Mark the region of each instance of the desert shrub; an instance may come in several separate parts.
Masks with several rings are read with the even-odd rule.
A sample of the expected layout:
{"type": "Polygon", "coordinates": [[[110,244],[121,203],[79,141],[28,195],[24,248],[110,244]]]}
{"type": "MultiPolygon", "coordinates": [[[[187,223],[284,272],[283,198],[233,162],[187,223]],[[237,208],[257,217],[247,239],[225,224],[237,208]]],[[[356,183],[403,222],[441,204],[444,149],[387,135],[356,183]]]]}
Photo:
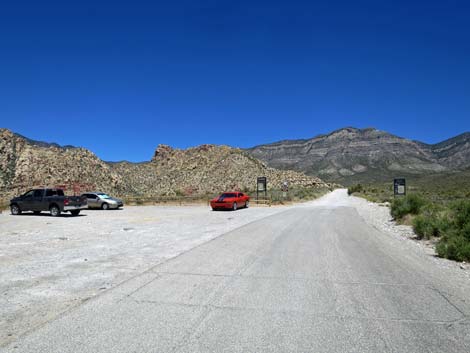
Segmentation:
{"type": "Polygon", "coordinates": [[[175,194],[178,198],[179,197],[185,196],[185,192],[183,190],[179,189],[178,189],[176,191],[175,189],[175,194]]]}
{"type": "Polygon", "coordinates": [[[354,193],[363,191],[364,189],[362,185],[363,184],[355,184],[357,185],[350,186],[348,189],[348,195],[354,194],[354,193]]]}
{"type": "Polygon", "coordinates": [[[470,200],[463,200],[451,204],[449,213],[448,222],[445,227],[441,227],[441,231],[444,235],[437,245],[436,250],[439,256],[458,261],[470,261],[470,200]]]}
{"type": "Polygon", "coordinates": [[[405,216],[409,214],[414,215],[418,215],[423,207],[427,205],[427,201],[421,196],[417,194],[411,194],[404,197],[405,198],[400,198],[394,199],[391,205],[391,213],[394,219],[401,219],[405,216]]]}
{"type": "Polygon", "coordinates": [[[438,256],[453,260],[460,261],[470,261],[470,242],[465,238],[461,236],[444,236],[438,243],[436,247],[436,251],[438,256]]]}
{"type": "Polygon", "coordinates": [[[298,189],[294,189],[292,193],[294,197],[301,200],[315,198],[316,192],[318,192],[314,189],[310,188],[296,188],[298,189]]]}
{"type": "Polygon", "coordinates": [[[429,204],[421,208],[420,214],[415,217],[412,222],[414,232],[416,233],[418,239],[424,238],[429,239],[432,237],[439,237],[450,227],[448,211],[444,208],[433,204],[429,204]]]}
{"type": "Polygon", "coordinates": [[[459,201],[454,203],[450,206],[452,218],[454,223],[455,223],[455,227],[458,231],[458,233],[470,242],[470,200],[459,201]]]}
{"type": "Polygon", "coordinates": [[[438,236],[439,232],[439,230],[434,223],[432,219],[427,216],[421,215],[420,215],[413,219],[413,229],[418,239],[422,239],[423,238],[429,239],[434,236],[438,236]]]}

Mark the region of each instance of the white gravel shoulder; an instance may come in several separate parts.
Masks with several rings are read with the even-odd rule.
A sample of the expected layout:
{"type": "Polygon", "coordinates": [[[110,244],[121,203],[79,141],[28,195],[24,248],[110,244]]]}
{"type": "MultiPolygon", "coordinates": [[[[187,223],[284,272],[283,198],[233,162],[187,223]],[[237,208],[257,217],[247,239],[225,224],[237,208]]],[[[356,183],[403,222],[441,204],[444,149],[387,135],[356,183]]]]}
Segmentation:
{"type": "MultiPolygon", "coordinates": [[[[417,240],[414,232],[411,226],[397,224],[392,218],[389,205],[370,202],[362,198],[353,196],[349,196],[345,205],[356,208],[359,214],[367,223],[383,233],[400,242],[404,247],[427,260],[442,269],[449,270],[452,274],[466,281],[470,281],[470,265],[448,260],[436,256],[435,247],[435,242],[426,240],[417,240]]],[[[336,191],[347,195],[347,190],[342,190],[336,191]]]]}

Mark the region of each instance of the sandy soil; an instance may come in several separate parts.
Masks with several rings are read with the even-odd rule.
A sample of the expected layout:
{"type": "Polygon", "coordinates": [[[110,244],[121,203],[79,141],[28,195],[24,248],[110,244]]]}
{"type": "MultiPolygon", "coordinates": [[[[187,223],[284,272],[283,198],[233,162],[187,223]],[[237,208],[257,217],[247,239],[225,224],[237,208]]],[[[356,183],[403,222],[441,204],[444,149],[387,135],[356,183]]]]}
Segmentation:
{"type": "Polygon", "coordinates": [[[45,322],[72,307],[138,274],[155,265],[240,226],[286,209],[286,207],[253,207],[232,212],[212,212],[207,205],[193,206],[132,206],[116,211],[86,210],[78,217],[62,216],[54,219],[47,214],[13,216],[6,212],[0,215],[0,345],[45,322]]]}

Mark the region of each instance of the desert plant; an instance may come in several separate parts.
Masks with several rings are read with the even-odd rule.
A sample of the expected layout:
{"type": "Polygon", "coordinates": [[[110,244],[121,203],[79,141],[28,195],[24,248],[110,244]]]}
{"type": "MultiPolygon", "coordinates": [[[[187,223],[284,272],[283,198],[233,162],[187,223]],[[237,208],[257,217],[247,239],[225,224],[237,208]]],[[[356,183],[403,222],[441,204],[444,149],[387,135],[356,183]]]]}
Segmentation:
{"type": "Polygon", "coordinates": [[[175,189],[175,194],[178,198],[179,197],[185,196],[185,192],[183,190],[179,189],[178,189],[176,191],[175,189]]]}
{"type": "Polygon", "coordinates": [[[421,196],[417,194],[410,194],[403,198],[394,199],[391,205],[391,213],[394,219],[399,220],[405,216],[410,214],[413,215],[419,215],[420,211],[428,202],[421,196]]]}
{"type": "Polygon", "coordinates": [[[364,189],[362,185],[363,184],[355,184],[357,185],[350,186],[348,189],[348,195],[351,195],[358,192],[362,192],[364,189]]]}
{"type": "Polygon", "coordinates": [[[470,200],[461,200],[451,204],[450,207],[448,222],[445,227],[441,227],[441,231],[444,235],[437,245],[436,250],[439,256],[458,261],[470,261],[470,200]]]}
{"type": "Polygon", "coordinates": [[[465,237],[455,235],[445,236],[437,243],[436,250],[438,256],[446,258],[451,260],[462,261],[470,261],[470,243],[465,237]]]}
{"type": "Polygon", "coordinates": [[[470,200],[463,200],[454,203],[450,206],[452,217],[455,224],[455,228],[458,229],[459,235],[463,236],[466,239],[470,242],[470,200]]]}
{"type": "Polygon", "coordinates": [[[424,238],[429,239],[432,237],[438,237],[442,235],[450,226],[449,221],[448,211],[443,207],[439,206],[435,204],[430,203],[420,209],[420,214],[415,217],[412,222],[414,232],[416,233],[418,239],[424,238]]]}

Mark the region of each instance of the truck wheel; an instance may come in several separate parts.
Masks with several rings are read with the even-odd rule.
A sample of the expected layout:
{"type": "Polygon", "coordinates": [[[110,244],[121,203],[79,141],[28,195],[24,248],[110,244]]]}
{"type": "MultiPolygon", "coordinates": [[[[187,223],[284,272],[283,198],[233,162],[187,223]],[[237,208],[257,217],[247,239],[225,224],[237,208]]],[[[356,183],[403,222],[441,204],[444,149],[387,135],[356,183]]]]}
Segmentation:
{"type": "Polygon", "coordinates": [[[236,211],[237,209],[237,204],[235,201],[233,204],[233,208],[232,206],[233,211],[236,211]]]}
{"type": "Polygon", "coordinates": [[[50,212],[51,216],[55,217],[59,216],[61,212],[58,206],[56,205],[52,205],[50,208],[50,212]]]}
{"type": "Polygon", "coordinates": [[[19,206],[15,204],[13,205],[11,205],[11,214],[14,215],[20,215],[22,212],[19,206]]]}
{"type": "Polygon", "coordinates": [[[72,214],[70,215],[74,216],[78,216],[80,212],[80,210],[73,210],[69,212],[72,214]]]}
{"type": "Polygon", "coordinates": [[[109,204],[107,203],[103,203],[101,207],[103,211],[104,210],[108,210],[109,208],[109,204]]]}

